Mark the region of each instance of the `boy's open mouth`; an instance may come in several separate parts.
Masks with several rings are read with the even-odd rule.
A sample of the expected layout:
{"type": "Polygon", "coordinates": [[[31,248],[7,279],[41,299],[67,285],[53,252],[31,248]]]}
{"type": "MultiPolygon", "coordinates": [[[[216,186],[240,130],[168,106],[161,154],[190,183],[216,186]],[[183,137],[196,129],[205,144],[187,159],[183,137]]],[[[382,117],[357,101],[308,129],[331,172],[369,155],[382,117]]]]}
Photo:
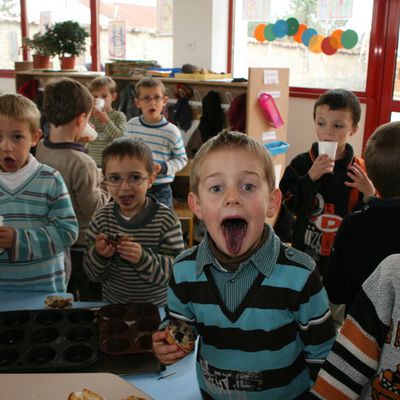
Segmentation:
{"type": "Polygon", "coordinates": [[[248,224],[244,219],[238,218],[229,218],[222,221],[221,226],[222,231],[224,236],[227,248],[230,253],[235,254],[239,253],[246,233],[248,224]]]}
{"type": "Polygon", "coordinates": [[[135,196],[129,195],[125,195],[123,196],[119,196],[119,199],[121,204],[127,206],[128,204],[129,206],[132,201],[133,201],[134,197],[135,196]]]}

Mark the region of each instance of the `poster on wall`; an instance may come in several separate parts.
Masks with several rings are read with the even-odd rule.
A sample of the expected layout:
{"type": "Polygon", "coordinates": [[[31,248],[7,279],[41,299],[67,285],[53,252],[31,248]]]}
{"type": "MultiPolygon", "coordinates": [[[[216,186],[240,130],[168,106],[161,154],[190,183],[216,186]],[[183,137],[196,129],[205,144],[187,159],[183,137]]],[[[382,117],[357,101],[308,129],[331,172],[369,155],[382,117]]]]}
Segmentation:
{"type": "Polygon", "coordinates": [[[119,20],[109,21],[108,29],[109,39],[109,59],[124,59],[126,55],[126,26],[125,21],[119,20]]]}

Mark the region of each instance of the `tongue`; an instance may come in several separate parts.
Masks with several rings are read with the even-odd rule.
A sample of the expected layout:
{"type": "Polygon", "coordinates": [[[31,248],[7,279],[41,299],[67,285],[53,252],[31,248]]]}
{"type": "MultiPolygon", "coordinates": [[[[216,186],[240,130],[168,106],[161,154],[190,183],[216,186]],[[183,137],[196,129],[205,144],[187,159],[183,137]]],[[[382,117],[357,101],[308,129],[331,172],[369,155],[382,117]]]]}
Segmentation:
{"type": "Polygon", "coordinates": [[[244,237],[246,232],[247,226],[246,222],[240,219],[230,219],[232,220],[227,220],[223,222],[222,227],[222,231],[225,238],[227,248],[230,253],[235,254],[239,253],[243,242],[244,237]]]}

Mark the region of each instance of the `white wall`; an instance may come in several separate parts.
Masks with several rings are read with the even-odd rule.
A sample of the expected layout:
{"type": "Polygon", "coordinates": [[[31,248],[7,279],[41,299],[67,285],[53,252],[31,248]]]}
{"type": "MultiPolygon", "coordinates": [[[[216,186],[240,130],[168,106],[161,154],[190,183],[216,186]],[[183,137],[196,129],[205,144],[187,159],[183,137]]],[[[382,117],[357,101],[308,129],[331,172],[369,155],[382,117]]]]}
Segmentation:
{"type": "Polygon", "coordinates": [[[202,67],[208,68],[218,72],[226,71],[227,59],[227,40],[228,18],[228,0],[174,0],[174,15],[173,19],[174,33],[173,60],[173,64],[176,68],[186,63],[190,63],[202,67]]]}
{"type": "MultiPolygon", "coordinates": [[[[291,161],[294,156],[301,152],[305,152],[309,150],[311,143],[317,140],[313,120],[313,107],[315,100],[313,99],[295,98],[289,98],[288,125],[288,142],[290,145],[286,159],[287,164],[291,161]]],[[[364,133],[366,105],[362,103],[361,107],[362,113],[358,132],[350,138],[349,143],[354,147],[355,155],[360,156],[362,155],[362,145],[364,133]]]]}
{"type": "Polygon", "coordinates": [[[0,93],[14,93],[16,92],[15,87],[15,79],[11,78],[0,78],[0,93]]]}

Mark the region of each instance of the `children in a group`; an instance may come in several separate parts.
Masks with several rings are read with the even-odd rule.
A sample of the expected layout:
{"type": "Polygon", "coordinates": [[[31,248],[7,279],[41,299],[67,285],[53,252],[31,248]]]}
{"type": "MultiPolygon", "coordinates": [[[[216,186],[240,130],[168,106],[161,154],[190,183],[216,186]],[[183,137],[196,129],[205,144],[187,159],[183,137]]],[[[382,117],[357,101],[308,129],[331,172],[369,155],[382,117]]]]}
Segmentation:
{"type": "Polygon", "coordinates": [[[399,350],[400,336],[400,254],[394,254],[384,259],[364,283],[361,290],[355,300],[352,307],[320,372],[310,395],[310,399],[337,400],[366,399],[381,400],[395,400],[400,398],[400,354],[399,350]]]}
{"type": "Polygon", "coordinates": [[[101,167],[101,158],[102,150],[114,139],[122,137],[126,131],[127,127],[127,120],[125,114],[112,108],[112,103],[116,100],[118,95],[116,82],[110,76],[100,76],[93,79],[90,84],[89,89],[95,100],[94,106],[90,120],[98,134],[97,139],[88,145],[89,155],[92,156],[98,166],[101,167]]]}
{"type": "Polygon", "coordinates": [[[319,141],[326,141],[337,142],[337,147],[335,159],[331,159],[327,154],[318,154],[318,142],[313,143],[309,152],[302,153],[295,157],[285,171],[279,186],[283,194],[284,203],[296,217],[293,234],[292,243],[293,247],[303,251],[313,257],[319,268],[320,274],[324,275],[328,262],[336,232],[340,225],[343,217],[354,210],[361,208],[368,199],[375,194],[375,189],[365,173],[363,166],[363,160],[355,156],[352,147],[347,140],[357,132],[361,111],[359,100],[352,92],[342,89],[336,89],[328,91],[321,95],[314,105],[314,110],[313,114],[316,132],[319,141]]]}
{"type": "Polygon", "coordinates": [[[160,170],[150,192],[157,200],[171,208],[173,207],[173,202],[171,184],[175,177],[176,172],[180,171],[187,163],[187,157],[181,133],[177,127],[171,123],[163,116],[162,112],[168,100],[164,85],[159,79],[148,77],[144,77],[136,84],[135,89],[136,95],[135,104],[143,113],[141,116],[132,118],[128,123],[128,129],[127,133],[133,137],[140,137],[148,144],[152,152],[155,163],[160,164],[160,170]]]}
{"type": "Polygon", "coordinates": [[[95,162],[86,152],[84,145],[80,142],[82,133],[87,126],[93,105],[93,98],[87,88],[78,81],[67,78],[61,78],[47,83],[45,87],[43,107],[43,112],[49,124],[49,137],[39,142],[36,152],[38,160],[47,164],[58,170],[63,177],[70,194],[79,225],[79,238],[71,249],[72,274],[68,290],[81,300],[94,300],[101,297],[101,289],[92,285],[88,278],[84,274],[82,265],[84,252],[86,248],[85,234],[93,213],[108,201],[110,195],[100,187],[100,177],[95,162]]]}
{"type": "Polygon", "coordinates": [[[337,233],[327,272],[324,278],[324,284],[331,302],[337,304],[345,304],[347,313],[363,283],[385,257],[394,253],[400,253],[399,229],[400,221],[400,122],[392,122],[379,127],[368,141],[364,155],[366,169],[369,177],[380,195],[371,199],[366,207],[362,211],[351,214],[345,217],[337,233]]]}
{"type": "Polygon", "coordinates": [[[113,141],[104,149],[102,162],[106,185],[114,201],[109,203],[96,212],[89,226],[87,237],[88,249],[84,264],[87,275],[94,281],[102,282],[104,300],[113,303],[140,302],[150,302],[158,306],[166,304],[167,286],[171,273],[173,260],[184,248],[180,222],[173,210],[156,201],[151,195],[146,194],[157,175],[150,148],[140,139],[122,138],[113,141]]]}
{"type": "Polygon", "coordinates": [[[0,96],[0,214],[3,220],[0,229],[0,290],[58,292],[65,292],[66,288],[65,253],[78,237],[78,225],[67,189],[59,172],[48,166],[40,163],[30,153],[30,149],[37,144],[41,136],[40,123],[40,112],[32,101],[18,94],[5,94],[0,96]]]}
{"type": "MultiPolygon", "coordinates": [[[[272,217],[280,205],[281,195],[276,187],[273,163],[266,149],[252,137],[236,132],[224,131],[205,143],[195,156],[191,172],[191,189],[188,202],[195,215],[204,222],[207,230],[204,240],[197,246],[187,250],[176,259],[168,289],[167,319],[178,319],[188,322],[199,336],[198,354],[196,359],[198,380],[204,399],[252,399],[285,400],[305,398],[310,388],[310,368],[320,366],[331,348],[335,333],[326,295],[312,259],[305,254],[282,244],[269,225],[264,222],[267,217],[272,217]]],[[[172,364],[187,355],[175,344],[167,344],[165,330],[153,333],[153,351],[164,364],[172,364]]]]}

